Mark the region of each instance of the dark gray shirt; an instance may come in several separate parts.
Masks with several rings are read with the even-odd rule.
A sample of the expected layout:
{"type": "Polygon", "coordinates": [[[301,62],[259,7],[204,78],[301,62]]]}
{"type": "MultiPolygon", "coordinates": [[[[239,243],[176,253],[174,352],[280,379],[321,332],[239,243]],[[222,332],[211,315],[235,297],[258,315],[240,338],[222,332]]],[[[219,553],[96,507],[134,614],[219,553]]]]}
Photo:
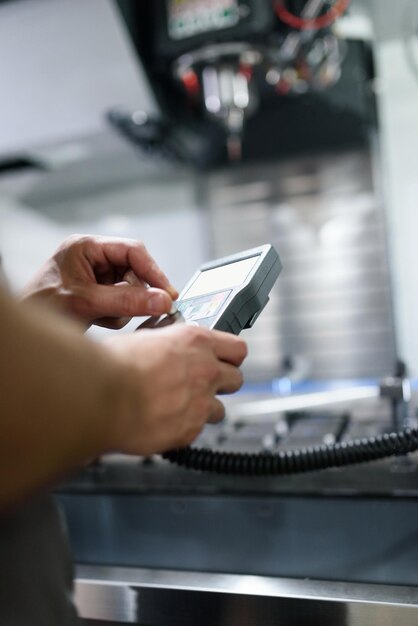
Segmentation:
{"type": "Polygon", "coordinates": [[[70,555],[58,510],[51,496],[45,495],[37,497],[21,506],[15,511],[0,515],[0,626],[75,626],[79,624],[72,598],[72,568],[70,555]]]}

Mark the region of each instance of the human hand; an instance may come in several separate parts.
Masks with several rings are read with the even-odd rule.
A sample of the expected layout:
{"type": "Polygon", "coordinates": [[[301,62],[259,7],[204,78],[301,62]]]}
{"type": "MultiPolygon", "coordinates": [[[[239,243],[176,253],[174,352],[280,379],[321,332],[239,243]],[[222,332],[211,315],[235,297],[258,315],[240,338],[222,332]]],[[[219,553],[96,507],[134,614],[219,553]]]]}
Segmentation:
{"type": "Polygon", "coordinates": [[[242,376],[239,367],[247,355],[246,343],[236,336],[212,330],[180,324],[169,327],[114,337],[104,345],[118,361],[124,373],[122,380],[126,401],[125,413],[114,421],[111,435],[112,449],[131,454],[149,455],[189,444],[199,435],[206,422],[219,422],[224,416],[224,406],[215,395],[221,393],[233,393],[242,386],[242,376]]]}
{"type": "Polygon", "coordinates": [[[23,299],[42,298],[88,326],[92,323],[110,328],[122,328],[132,316],[146,315],[158,315],[169,312],[173,299],[177,298],[178,294],[165,275],[159,268],[142,243],[133,240],[93,236],[83,236],[75,235],[65,240],[53,256],[41,269],[25,289],[22,295],[23,299]]]}

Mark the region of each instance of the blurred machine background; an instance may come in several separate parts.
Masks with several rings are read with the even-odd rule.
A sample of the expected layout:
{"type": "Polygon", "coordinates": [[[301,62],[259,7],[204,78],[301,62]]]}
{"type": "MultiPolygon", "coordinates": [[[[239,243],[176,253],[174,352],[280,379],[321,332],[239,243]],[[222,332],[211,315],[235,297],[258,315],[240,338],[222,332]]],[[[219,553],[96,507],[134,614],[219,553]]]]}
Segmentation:
{"type": "Polygon", "coordinates": [[[374,114],[369,82],[373,77],[373,63],[369,46],[362,41],[343,39],[331,28],[346,11],[349,2],[328,3],[321,0],[283,3],[267,1],[255,2],[175,2],[149,4],[146,11],[136,3],[122,1],[119,5],[125,18],[136,49],[142,60],[163,113],[163,120],[148,122],[137,115],[133,120],[115,112],[110,118],[138,143],[142,141],[141,131],[148,127],[148,133],[161,131],[153,146],[170,151],[181,160],[203,166],[224,159],[235,160],[289,156],[296,152],[363,144],[374,114]]]}
{"type": "MultiPolygon", "coordinates": [[[[213,449],[269,453],[360,438],[416,424],[416,378],[418,374],[417,198],[418,104],[418,11],[413,0],[280,0],[88,0],[3,0],[0,4],[0,193],[8,197],[0,210],[0,246],[12,286],[18,289],[65,235],[75,232],[92,232],[141,238],[180,288],[201,262],[271,241],[279,252],[285,267],[266,310],[246,337],[250,346],[244,391],[228,401],[228,418],[222,426],[205,430],[199,443],[213,449]]],[[[416,457],[283,479],[237,479],[203,475],[169,466],[159,459],[105,458],[67,482],[57,494],[65,510],[78,569],[77,600],[87,623],[193,624],[273,624],[293,625],[416,624],[418,612],[418,490],[416,457]]],[[[94,330],[91,335],[100,340],[105,330],[94,330]]]]}

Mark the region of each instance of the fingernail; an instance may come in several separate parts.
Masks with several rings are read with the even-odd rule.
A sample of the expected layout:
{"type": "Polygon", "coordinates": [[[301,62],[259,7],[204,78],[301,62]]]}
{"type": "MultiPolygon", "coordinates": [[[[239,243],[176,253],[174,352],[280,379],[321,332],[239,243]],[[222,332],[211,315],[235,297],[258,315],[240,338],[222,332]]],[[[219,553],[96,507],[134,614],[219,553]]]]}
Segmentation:
{"type": "Polygon", "coordinates": [[[150,297],[148,304],[148,309],[151,314],[160,314],[166,312],[168,308],[168,297],[163,294],[155,294],[150,297]]]}
{"type": "Polygon", "coordinates": [[[170,285],[167,291],[172,297],[175,301],[178,298],[179,294],[179,293],[174,286],[170,285]]]}
{"type": "Polygon", "coordinates": [[[134,285],[138,284],[138,281],[133,271],[132,270],[128,270],[130,271],[126,272],[123,278],[123,280],[127,282],[132,285],[134,285]]]}

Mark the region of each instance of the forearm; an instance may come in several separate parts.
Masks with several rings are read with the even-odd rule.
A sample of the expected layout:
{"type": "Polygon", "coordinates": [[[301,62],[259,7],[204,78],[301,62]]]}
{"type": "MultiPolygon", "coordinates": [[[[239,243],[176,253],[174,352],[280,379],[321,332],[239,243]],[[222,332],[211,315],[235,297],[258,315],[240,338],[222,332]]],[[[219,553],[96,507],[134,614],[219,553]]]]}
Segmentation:
{"type": "MultiPolygon", "coordinates": [[[[185,325],[121,336],[104,346],[96,345],[83,336],[81,329],[46,309],[37,308],[33,303],[19,304],[0,291],[0,508],[54,481],[66,472],[103,453],[117,450],[131,454],[152,454],[188,444],[199,434],[207,420],[218,421],[225,414],[222,405],[215,396],[219,393],[236,391],[243,384],[239,368],[246,355],[245,342],[231,335],[185,325]]],[[[108,287],[100,285],[92,320],[99,315],[124,315],[119,302],[133,306],[126,313],[131,316],[137,309],[135,289],[114,286],[106,309],[101,299],[108,287]]]]}
{"type": "Polygon", "coordinates": [[[19,305],[0,291],[0,507],[19,499],[40,487],[48,484],[69,470],[107,450],[111,441],[111,425],[115,417],[124,412],[123,376],[103,348],[87,340],[78,329],[51,315],[48,311],[19,305]]]}

